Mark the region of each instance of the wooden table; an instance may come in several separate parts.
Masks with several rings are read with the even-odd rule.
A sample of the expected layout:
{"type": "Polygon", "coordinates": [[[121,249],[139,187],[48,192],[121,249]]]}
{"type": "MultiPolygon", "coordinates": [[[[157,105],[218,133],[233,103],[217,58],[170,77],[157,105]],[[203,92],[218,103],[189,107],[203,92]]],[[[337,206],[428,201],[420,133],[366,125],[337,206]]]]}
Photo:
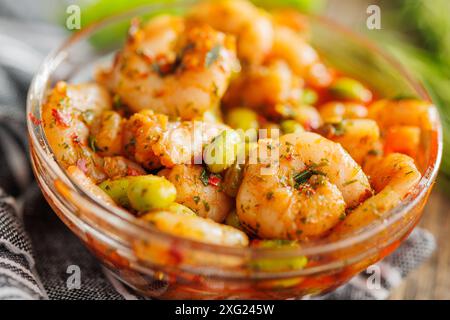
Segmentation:
{"type": "Polygon", "coordinates": [[[437,248],[430,260],[426,262],[419,268],[410,274],[400,287],[395,289],[390,298],[393,299],[450,299],[450,190],[443,191],[436,186],[431,195],[420,224],[420,227],[425,228],[436,236],[437,248]]]}

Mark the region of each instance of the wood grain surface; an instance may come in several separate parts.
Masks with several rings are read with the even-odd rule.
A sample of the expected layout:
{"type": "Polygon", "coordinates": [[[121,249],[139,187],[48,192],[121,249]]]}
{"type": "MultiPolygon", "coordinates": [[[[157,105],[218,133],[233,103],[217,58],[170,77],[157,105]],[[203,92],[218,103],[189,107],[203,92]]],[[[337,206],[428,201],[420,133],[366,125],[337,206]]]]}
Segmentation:
{"type": "Polygon", "coordinates": [[[390,298],[395,300],[404,299],[440,299],[450,299],[450,190],[444,191],[438,186],[433,190],[428,203],[425,208],[424,214],[420,223],[420,227],[426,229],[432,233],[436,238],[437,248],[432,257],[419,268],[408,275],[407,279],[402,284],[402,285],[394,290],[390,298]]]}

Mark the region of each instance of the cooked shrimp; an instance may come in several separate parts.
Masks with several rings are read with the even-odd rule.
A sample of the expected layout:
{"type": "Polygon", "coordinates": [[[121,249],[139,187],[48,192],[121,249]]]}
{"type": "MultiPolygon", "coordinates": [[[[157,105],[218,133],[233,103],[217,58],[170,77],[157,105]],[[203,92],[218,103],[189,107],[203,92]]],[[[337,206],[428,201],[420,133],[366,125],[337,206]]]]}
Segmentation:
{"type": "Polygon", "coordinates": [[[320,169],[335,186],[341,191],[348,208],[353,208],[370,196],[372,191],[368,179],[361,168],[339,144],[329,140],[317,134],[309,132],[300,132],[302,133],[289,134],[281,137],[282,151],[281,153],[303,162],[306,165],[317,164],[321,165],[320,169]]]}
{"type": "Polygon", "coordinates": [[[320,114],[316,108],[312,106],[306,105],[300,105],[295,107],[291,111],[294,119],[302,125],[306,130],[317,129],[323,122],[320,114]]]}
{"type": "Polygon", "coordinates": [[[99,187],[81,170],[75,166],[69,166],[67,170],[68,175],[85,191],[94,198],[105,204],[116,207],[115,201],[111,198],[99,187]]]}
{"type": "Polygon", "coordinates": [[[123,128],[124,121],[122,117],[117,111],[108,110],[101,113],[93,122],[91,129],[90,143],[92,148],[102,156],[117,156],[122,154],[123,128]]]}
{"type": "Polygon", "coordinates": [[[329,139],[342,145],[342,146],[352,157],[357,163],[361,165],[369,153],[376,149],[376,145],[380,140],[380,131],[376,122],[368,119],[355,119],[353,120],[345,120],[335,123],[327,123],[318,130],[322,135],[329,139]]]}
{"type": "Polygon", "coordinates": [[[292,154],[292,150],[300,151],[300,146],[292,145],[288,150],[282,141],[281,147],[271,140],[259,140],[258,150],[264,150],[270,146],[270,150],[281,148],[279,166],[275,174],[261,174],[267,165],[264,160],[255,164],[251,163],[246,168],[243,180],[238,192],[236,201],[237,213],[242,225],[251,232],[262,238],[279,239],[297,239],[306,240],[316,238],[324,235],[339,222],[340,218],[345,214],[345,202],[341,191],[321,172],[320,168],[314,169],[299,158],[298,154],[292,154]]]}
{"type": "Polygon", "coordinates": [[[293,9],[282,9],[271,12],[273,22],[277,25],[288,27],[298,33],[306,33],[309,29],[308,18],[297,10],[293,9]]]}
{"type": "Polygon", "coordinates": [[[368,110],[364,105],[356,103],[350,102],[330,102],[318,107],[322,118],[326,122],[339,122],[345,119],[353,119],[366,118],[368,114],[368,110]]]}
{"type": "MultiPolygon", "coordinates": [[[[171,169],[164,169],[159,174],[164,176],[175,185],[177,192],[176,202],[186,206],[190,208],[200,216],[205,218],[209,218],[217,222],[223,222],[228,214],[232,209],[234,205],[232,198],[226,195],[219,185],[219,181],[216,183],[209,183],[206,171],[202,166],[196,165],[177,165],[171,169]]],[[[218,179],[217,176],[213,176],[218,179]]]]}
{"type": "Polygon", "coordinates": [[[301,96],[303,83],[300,78],[294,75],[287,64],[281,60],[274,60],[264,65],[252,66],[248,68],[232,83],[223,100],[224,104],[231,108],[238,106],[244,106],[261,111],[266,113],[278,103],[298,102],[301,96]]]}
{"type": "Polygon", "coordinates": [[[414,163],[413,159],[406,155],[397,153],[393,153],[383,157],[373,157],[368,160],[364,167],[365,172],[371,176],[371,182],[376,192],[376,194],[364,202],[346,217],[344,221],[335,229],[334,236],[342,236],[342,234],[353,232],[369,224],[377,219],[381,219],[386,212],[394,207],[411,192],[412,188],[419,182],[421,175],[414,163]]]}
{"type": "Polygon", "coordinates": [[[282,26],[275,26],[273,47],[271,51],[270,58],[285,60],[294,73],[299,76],[305,76],[309,68],[313,67],[319,60],[318,54],[316,52],[300,35],[290,28],[282,26]]]}
{"type": "Polygon", "coordinates": [[[412,158],[406,155],[398,153],[393,153],[381,158],[377,157],[373,157],[367,160],[364,166],[364,170],[371,178],[371,184],[375,190],[375,192],[381,192],[384,188],[389,187],[399,194],[402,198],[408,194],[412,187],[416,185],[421,176],[412,158]]]}
{"type": "Polygon", "coordinates": [[[315,88],[323,88],[329,85],[332,81],[334,76],[331,70],[324,65],[320,60],[318,55],[314,48],[308,44],[302,36],[294,30],[289,27],[281,25],[277,25],[274,29],[274,40],[272,49],[269,58],[272,59],[277,59],[285,61],[294,74],[304,79],[306,83],[315,88]]]}
{"type": "Polygon", "coordinates": [[[167,116],[155,114],[150,111],[144,111],[133,115],[127,122],[125,126],[125,152],[143,166],[148,169],[156,169],[163,165],[167,167],[172,167],[177,164],[190,164],[197,160],[201,159],[203,146],[223,131],[227,126],[221,124],[217,124],[198,121],[169,122],[167,116]]]}
{"type": "Polygon", "coordinates": [[[73,165],[77,166],[91,178],[96,182],[98,182],[105,178],[101,165],[101,158],[97,155],[88,147],[89,127],[93,117],[105,110],[111,108],[111,102],[107,91],[102,87],[96,84],[91,84],[69,85],[63,82],[59,82],[51,92],[42,108],[42,116],[45,133],[55,158],[66,168],[73,165]]]}
{"type": "Polygon", "coordinates": [[[146,221],[152,224],[157,228],[167,233],[206,243],[213,244],[240,247],[247,246],[249,241],[247,235],[243,232],[230,226],[217,223],[212,220],[203,218],[198,216],[186,215],[182,215],[172,212],[154,212],[141,217],[146,221]]]}
{"type": "Polygon", "coordinates": [[[273,27],[269,15],[256,7],[248,1],[240,0],[221,0],[219,1],[209,1],[203,2],[193,7],[188,17],[192,21],[207,23],[217,30],[235,35],[237,39],[238,55],[241,61],[252,64],[260,64],[269,53],[273,44],[273,27]]]}
{"type": "Polygon", "coordinates": [[[126,155],[140,164],[145,168],[152,170],[160,167],[161,163],[159,157],[153,152],[152,147],[161,137],[164,131],[167,131],[169,127],[169,121],[167,115],[156,114],[151,110],[143,110],[143,111],[136,113],[128,119],[126,121],[124,125],[124,143],[123,150],[126,155]]]}
{"type": "Polygon", "coordinates": [[[103,157],[103,168],[107,176],[111,179],[116,179],[131,176],[145,175],[146,171],[138,164],[132,161],[121,156],[117,156],[113,157],[103,157]]]}
{"type": "Polygon", "coordinates": [[[403,100],[381,100],[374,103],[369,107],[369,112],[368,117],[375,120],[383,130],[392,126],[399,126],[403,125],[419,127],[423,129],[429,129],[432,125],[436,116],[435,109],[431,108],[431,104],[429,102],[409,99],[403,100]]]}
{"type": "Polygon", "coordinates": [[[141,28],[135,26],[131,28],[131,35],[123,51],[119,54],[111,71],[99,74],[99,81],[107,83],[111,90],[120,96],[122,102],[135,111],[147,109],[188,120],[201,117],[207,111],[215,109],[219,103],[228,86],[230,77],[236,68],[237,63],[234,39],[205,25],[187,26],[183,18],[167,16],[162,16],[152,20],[141,28]]]}
{"type": "Polygon", "coordinates": [[[312,106],[300,104],[303,88],[303,81],[298,77],[294,75],[286,63],[280,60],[275,60],[263,65],[249,67],[232,83],[223,100],[224,105],[230,108],[238,106],[244,106],[254,109],[266,117],[277,120],[281,118],[293,118],[308,130],[316,129],[323,123],[320,114],[316,108],[312,106]]]}
{"type": "Polygon", "coordinates": [[[172,167],[177,164],[182,164],[201,163],[203,146],[209,143],[223,131],[228,127],[222,124],[217,124],[198,121],[185,121],[181,122],[171,123],[172,127],[168,130],[164,132],[160,139],[151,147],[165,167],[172,167]]]}
{"type": "Polygon", "coordinates": [[[323,236],[345,216],[345,208],[355,206],[368,197],[371,193],[369,182],[361,169],[342,148],[339,144],[334,143],[314,133],[304,132],[285,135],[280,138],[280,146],[268,140],[259,140],[259,150],[279,148],[279,167],[276,173],[271,175],[263,175],[261,169],[268,167],[264,160],[256,164],[251,163],[247,166],[242,183],[237,196],[237,213],[243,225],[264,238],[305,239],[323,236]]]}

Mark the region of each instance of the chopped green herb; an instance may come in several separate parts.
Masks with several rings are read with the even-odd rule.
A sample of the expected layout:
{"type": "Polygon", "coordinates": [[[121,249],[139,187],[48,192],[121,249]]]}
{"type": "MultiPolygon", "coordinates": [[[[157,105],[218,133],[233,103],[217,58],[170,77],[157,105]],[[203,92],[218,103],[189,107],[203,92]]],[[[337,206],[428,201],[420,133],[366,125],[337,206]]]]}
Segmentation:
{"type": "Polygon", "coordinates": [[[194,196],[193,199],[196,204],[198,204],[200,200],[200,197],[198,196],[194,196]]]}
{"type": "Polygon", "coordinates": [[[114,94],[113,101],[113,107],[115,110],[119,110],[122,109],[123,106],[121,97],[117,94],[115,96],[114,94]]]}
{"type": "Polygon", "coordinates": [[[199,178],[202,182],[204,186],[208,186],[209,184],[209,175],[206,169],[204,168],[203,168],[201,173],[199,177],[199,178]]]}
{"type": "Polygon", "coordinates": [[[346,131],[345,128],[345,127],[342,122],[337,122],[339,123],[333,123],[332,126],[334,130],[333,131],[333,135],[338,137],[344,135],[346,131]]]}
{"type": "Polygon", "coordinates": [[[210,207],[209,203],[203,200],[202,202],[206,211],[209,212],[210,211],[210,207]]]}
{"type": "Polygon", "coordinates": [[[266,199],[269,200],[273,199],[274,193],[271,191],[269,191],[266,195],[266,199]]]}
{"type": "Polygon", "coordinates": [[[220,51],[222,47],[221,45],[216,45],[206,54],[205,61],[205,67],[209,68],[211,65],[217,61],[220,55],[220,51]]]}
{"type": "Polygon", "coordinates": [[[357,182],[359,180],[356,179],[352,179],[354,180],[351,180],[344,182],[343,186],[347,186],[357,182]]]}
{"type": "Polygon", "coordinates": [[[94,120],[94,114],[93,110],[89,109],[84,111],[81,114],[84,122],[89,125],[92,124],[93,118],[94,120]]]}
{"type": "Polygon", "coordinates": [[[219,88],[217,84],[215,83],[217,82],[213,82],[212,87],[213,85],[213,95],[216,97],[220,96],[219,95],[219,88]]]}
{"type": "Polygon", "coordinates": [[[295,175],[294,178],[295,183],[294,188],[296,188],[296,189],[301,185],[305,183],[314,175],[320,175],[324,176],[326,175],[322,172],[317,170],[314,170],[313,168],[309,168],[295,175]]]}
{"type": "Polygon", "coordinates": [[[165,74],[162,70],[160,64],[157,62],[153,62],[151,65],[151,67],[152,71],[156,73],[160,76],[164,76],[165,74]]]}
{"type": "Polygon", "coordinates": [[[135,137],[132,137],[129,142],[125,145],[125,150],[127,150],[131,147],[135,146],[136,142],[136,141],[135,137]]]}
{"type": "Polygon", "coordinates": [[[373,149],[369,151],[368,154],[374,156],[382,155],[380,154],[382,153],[378,150],[373,149]]]}
{"type": "Polygon", "coordinates": [[[96,137],[91,135],[88,137],[88,141],[89,145],[93,152],[97,152],[98,149],[96,143],[96,137]]]}
{"type": "Polygon", "coordinates": [[[396,101],[407,100],[417,100],[417,96],[414,96],[410,94],[399,94],[395,96],[391,99],[396,101]]]}

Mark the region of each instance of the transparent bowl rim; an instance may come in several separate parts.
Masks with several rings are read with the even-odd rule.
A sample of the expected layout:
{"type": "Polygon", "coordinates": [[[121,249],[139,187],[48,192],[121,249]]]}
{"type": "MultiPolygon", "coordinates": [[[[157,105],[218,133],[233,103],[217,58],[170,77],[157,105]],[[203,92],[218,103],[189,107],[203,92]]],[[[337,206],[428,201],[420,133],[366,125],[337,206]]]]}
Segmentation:
{"type": "MultiPolygon", "coordinates": [[[[439,114],[434,106],[437,120],[433,124],[436,131],[436,137],[434,153],[430,155],[431,163],[427,167],[420,181],[410,195],[397,206],[386,213],[386,217],[364,228],[357,234],[334,241],[322,240],[303,244],[299,247],[281,248],[255,248],[249,247],[237,248],[199,242],[163,232],[123,211],[108,207],[91,196],[72,181],[66,172],[46,150],[51,150],[40,123],[37,135],[35,131],[36,125],[31,117],[27,116],[27,123],[30,142],[40,159],[44,159],[48,169],[59,179],[63,181],[87,203],[93,209],[100,219],[120,221],[123,225],[124,230],[135,233],[139,237],[157,237],[165,241],[175,241],[181,245],[201,250],[237,256],[271,255],[276,254],[277,257],[305,256],[329,253],[353,246],[368,240],[399,220],[422,200],[432,186],[437,175],[442,155],[442,129],[439,114]]],[[[139,15],[162,9],[173,9],[186,8],[199,1],[175,1],[169,4],[158,4],[146,5],[105,18],[86,27],[70,36],[63,44],[48,55],[43,62],[31,83],[27,99],[27,115],[32,113],[33,102],[37,94],[42,97],[37,99],[42,103],[43,92],[39,92],[43,87],[39,82],[48,81],[50,75],[64,58],[68,49],[94,32],[116,22],[139,15]]],[[[375,45],[372,41],[325,17],[308,14],[308,18],[334,31],[340,33],[376,53],[394,67],[413,88],[421,99],[431,102],[431,98],[421,84],[405,69],[401,63],[375,45]]]]}

